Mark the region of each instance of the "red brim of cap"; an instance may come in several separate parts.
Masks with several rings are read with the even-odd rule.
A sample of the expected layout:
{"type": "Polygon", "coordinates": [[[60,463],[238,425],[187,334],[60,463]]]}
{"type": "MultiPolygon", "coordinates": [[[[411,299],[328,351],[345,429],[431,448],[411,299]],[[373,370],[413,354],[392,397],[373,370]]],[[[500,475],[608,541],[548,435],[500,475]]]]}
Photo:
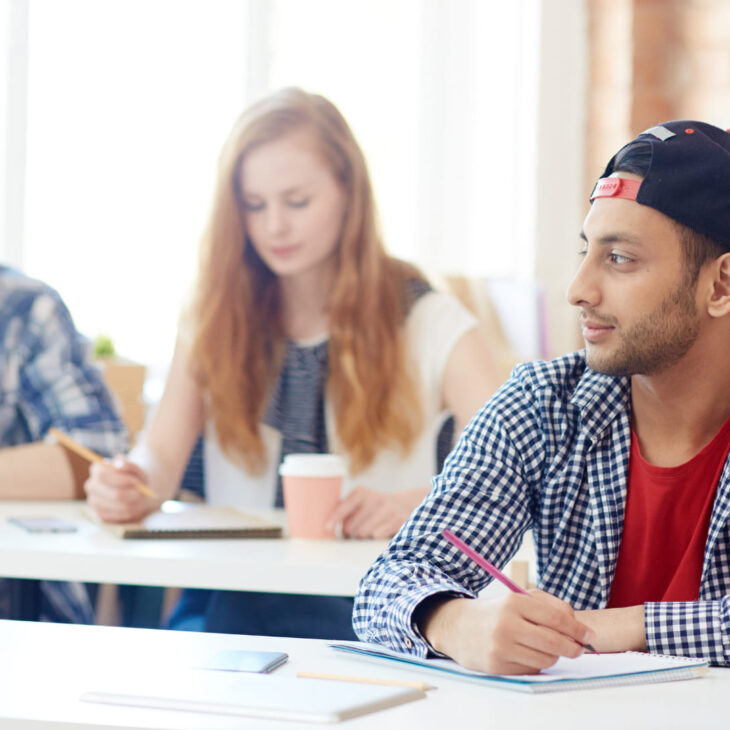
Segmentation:
{"type": "Polygon", "coordinates": [[[598,180],[590,197],[591,202],[596,198],[603,198],[607,197],[616,198],[621,198],[635,201],[642,181],[618,177],[607,177],[598,180]]]}

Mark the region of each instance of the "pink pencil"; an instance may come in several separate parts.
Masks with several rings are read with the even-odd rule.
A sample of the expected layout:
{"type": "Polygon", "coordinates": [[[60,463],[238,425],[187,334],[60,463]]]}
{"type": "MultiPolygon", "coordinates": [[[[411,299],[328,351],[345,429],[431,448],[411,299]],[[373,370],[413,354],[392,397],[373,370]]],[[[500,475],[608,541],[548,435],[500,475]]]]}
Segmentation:
{"type": "MultiPolygon", "coordinates": [[[[444,530],[442,534],[445,538],[493,577],[514,592],[529,596],[528,592],[515,583],[488,561],[471,548],[463,541],[448,530],[444,530]]],[[[597,654],[599,653],[589,644],[585,644],[584,647],[597,654]]]]}

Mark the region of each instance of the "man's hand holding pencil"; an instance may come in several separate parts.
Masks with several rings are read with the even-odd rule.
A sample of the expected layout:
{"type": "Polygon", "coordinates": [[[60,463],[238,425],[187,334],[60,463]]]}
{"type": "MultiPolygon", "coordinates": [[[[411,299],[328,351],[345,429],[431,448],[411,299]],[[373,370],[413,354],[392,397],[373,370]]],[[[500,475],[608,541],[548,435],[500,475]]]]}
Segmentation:
{"type": "Polygon", "coordinates": [[[512,592],[502,599],[435,597],[419,611],[417,622],[424,636],[434,649],[450,657],[465,667],[494,674],[534,674],[553,665],[561,656],[574,658],[593,648],[589,644],[595,640],[595,634],[588,626],[578,620],[573,609],[569,604],[550,594],[537,590],[527,592],[518,586],[456,536],[446,530],[443,534],[446,539],[495,578],[506,585],[512,592]]]}
{"type": "Polygon", "coordinates": [[[493,599],[450,598],[433,606],[432,610],[425,612],[418,623],[425,637],[436,650],[452,658],[464,667],[492,674],[534,674],[553,665],[561,657],[578,657],[586,651],[584,645],[595,640],[594,632],[577,619],[573,610],[567,603],[542,591],[534,590],[526,594],[511,593],[503,598],[493,599]]]}

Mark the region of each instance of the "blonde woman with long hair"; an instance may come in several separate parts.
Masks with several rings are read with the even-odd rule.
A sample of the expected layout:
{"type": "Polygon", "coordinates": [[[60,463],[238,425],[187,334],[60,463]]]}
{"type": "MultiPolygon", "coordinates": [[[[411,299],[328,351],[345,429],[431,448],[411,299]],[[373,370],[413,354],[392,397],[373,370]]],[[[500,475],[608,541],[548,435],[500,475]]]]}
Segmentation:
{"type": "MultiPolygon", "coordinates": [[[[202,238],[197,293],[181,328],[165,391],[139,446],[126,458],[120,457],[111,465],[95,465],[86,487],[89,502],[105,521],[135,520],[160,506],[134,489],[139,480],[150,485],[162,501],[174,497],[191,451],[201,431],[204,435],[206,500],[249,508],[268,508],[282,503],[277,467],[287,453],[338,452],[347,460],[350,490],[331,516],[345,537],[391,537],[428,492],[430,479],[437,470],[436,443],[445,415],[452,414],[460,429],[499,384],[474,318],[452,297],[433,291],[417,268],[388,256],[378,233],[373,195],[364,157],[342,114],[324,97],[287,88],[253,105],[239,118],[223,148],[211,214],[202,238]]],[[[208,630],[345,638],[351,634],[350,599],[219,592],[208,605],[208,630]]]]}

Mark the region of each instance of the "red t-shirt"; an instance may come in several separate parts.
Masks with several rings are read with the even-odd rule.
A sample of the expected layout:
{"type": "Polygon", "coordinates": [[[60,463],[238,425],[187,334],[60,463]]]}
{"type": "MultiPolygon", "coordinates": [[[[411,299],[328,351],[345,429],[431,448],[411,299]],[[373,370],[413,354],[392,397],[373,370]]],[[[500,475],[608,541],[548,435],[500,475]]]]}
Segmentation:
{"type": "Polygon", "coordinates": [[[693,601],[698,599],[705,547],[716,488],[730,449],[730,419],[728,419],[710,443],[686,463],[673,467],[660,467],[650,464],[641,456],[637,436],[632,432],[628,491],[622,539],[608,607],[622,607],[657,601],[693,601]]]}

